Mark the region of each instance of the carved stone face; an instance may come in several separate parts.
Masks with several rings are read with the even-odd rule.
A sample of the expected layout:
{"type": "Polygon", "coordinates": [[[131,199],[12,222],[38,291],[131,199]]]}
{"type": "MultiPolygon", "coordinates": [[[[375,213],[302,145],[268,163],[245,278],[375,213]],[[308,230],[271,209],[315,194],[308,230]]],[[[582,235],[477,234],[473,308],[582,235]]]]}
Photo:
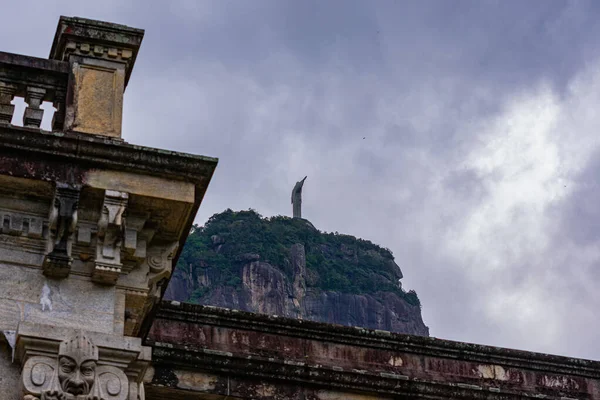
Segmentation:
{"type": "Polygon", "coordinates": [[[90,393],[90,391],[94,384],[96,373],[96,362],[93,360],[86,360],[79,364],[73,359],[67,356],[60,356],[58,366],[58,379],[63,392],[75,395],[86,395],[90,393]]]}

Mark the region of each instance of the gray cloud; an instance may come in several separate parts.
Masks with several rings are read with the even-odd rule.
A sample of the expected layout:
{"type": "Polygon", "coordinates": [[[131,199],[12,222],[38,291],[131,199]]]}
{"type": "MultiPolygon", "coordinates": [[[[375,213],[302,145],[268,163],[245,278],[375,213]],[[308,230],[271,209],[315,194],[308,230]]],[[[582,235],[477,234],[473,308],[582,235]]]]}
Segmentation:
{"type": "Polygon", "coordinates": [[[424,305],[424,317],[434,336],[445,338],[591,358],[600,357],[595,347],[595,316],[600,297],[596,292],[600,229],[594,205],[600,196],[597,168],[600,145],[597,136],[600,79],[598,5],[591,1],[383,1],[375,3],[352,1],[187,1],[163,2],[57,2],[50,4],[7,3],[1,6],[15,15],[30,15],[27,25],[15,17],[0,26],[0,49],[45,57],[60,13],[107,20],[144,28],[147,32],[126,96],[125,137],[130,142],[219,157],[221,161],[197,219],[200,223],[225,208],[241,209],[254,208],[264,215],[290,214],[289,194],[295,181],[306,175],[304,214],[321,230],[344,232],[369,239],[392,249],[405,275],[404,286],[417,289],[424,305]]]}

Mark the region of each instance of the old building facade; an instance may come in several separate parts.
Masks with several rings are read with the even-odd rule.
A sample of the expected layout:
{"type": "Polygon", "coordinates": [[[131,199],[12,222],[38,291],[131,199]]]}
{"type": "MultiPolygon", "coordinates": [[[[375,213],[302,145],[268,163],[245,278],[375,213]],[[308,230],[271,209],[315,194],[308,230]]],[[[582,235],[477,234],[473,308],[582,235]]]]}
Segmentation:
{"type": "Polygon", "coordinates": [[[123,98],[144,34],[142,30],[93,20],[61,17],[48,59],[0,52],[0,332],[0,399],[80,400],[207,399],[259,398],[272,399],[402,399],[423,398],[506,399],[529,398],[562,399],[600,399],[600,363],[594,362],[311,322],[185,304],[160,302],[164,290],[217,164],[217,159],[149,148],[128,143],[122,131],[123,98]],[[27,106],[23,111],[15,107],[15,98],[23,98],[27,106]],[[54,105],[53,114],[43,103],[54,105]]]}
{"type": "Polygon", "coordinates": [[[142,379],[151,359],[151,348],[143,346],[141,338],[165,286],[217,163],[216,159],[147,148],[127,143],[122,136],[122,112],[124,91],[131,75],[144,32],[129,27],[75,18],[60,18],[48,60],[0,52],[0,213],[2,220],[0,239],[0,328],[5,338],[0,359],[0,399],[72,398],[133,399],[143,398],[142,379]],[[51,102],[55,109],[48,131],[40,128],[44,115],[43,102],[51,102]],[[23,97],[28,106],[21,115],[15,115],[14,97],[23,97]]]}

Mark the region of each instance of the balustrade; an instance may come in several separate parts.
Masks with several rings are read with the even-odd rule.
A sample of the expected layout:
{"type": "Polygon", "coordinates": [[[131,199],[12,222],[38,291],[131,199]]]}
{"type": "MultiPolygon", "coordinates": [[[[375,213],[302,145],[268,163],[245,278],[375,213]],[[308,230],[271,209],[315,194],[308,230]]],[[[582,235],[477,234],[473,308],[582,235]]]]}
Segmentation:
{"type": "MultiPolygon", "coordinates": [[[[67,62],[44,59],[8,53],[0,51],[0,124],[10,124],[15,116],[15,106],[12,102],[16,96],[24,99],[27,106],[22,116],[22,120],[16,124],[40,129],[44,112],[41,106],[43,102],[51,102],[56,110],[53,116],[50,126],[53,131],[62,130],[64,125],[65,111],[65,103],[69,72],[69,66],[67,62]]],[[[21,118],[18,114],[17,119],[21,118]]]]}

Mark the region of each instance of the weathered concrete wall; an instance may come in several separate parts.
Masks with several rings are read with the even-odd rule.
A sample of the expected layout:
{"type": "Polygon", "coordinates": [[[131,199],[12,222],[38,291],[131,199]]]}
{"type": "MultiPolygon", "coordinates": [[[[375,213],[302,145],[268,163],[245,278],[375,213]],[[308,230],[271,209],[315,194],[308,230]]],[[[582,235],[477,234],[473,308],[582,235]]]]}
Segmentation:
{"type": "MultiPolygon", "coordinates": [[[[59,343],[74,340],[82,332],[101,350],[98,362],[104,375],[114,377],[115,382],[98,381],[97,391],[119,386],[119,393],[127,393],[127,400],[139,400],[140,381],[149,362],[149,350],[138,343],[129,347],[131,336],[140,336],[164,285],[168,281],[179,243],[183,243],[208,182],[207,176],[202,176],[202,167],[195,171],[199,179],[182,179],[187,168],[193,168],[194,157],[184,156],[190,164],[181,163],[182,155],[89,137],[83,140],[79,136],[61,133],[44,134],[24,128],[0,124],[0,331],[16,337],[15,361],[3,342],[0,357],[0,391],[1,399],[15,399],[26,394],[37,396],[50,388],[44,386],[56,381],[52,376],[59,354],[59,343]],[[65,242],[60,267],[54,271],[53,249],[65,242]],[[183,176],[169,169],[183,168],[183,176]],[[147,156],[146,162],[133,161],[147,156]]],[[[209,177],[217,161],[200,157],[194,160],[201,164],[209,162],[209,177]]]]}
{"type": "Polygon", "coordinates": [[[84,326],[97,332],[138,334],[154,301],[158,297],[170,270],[161,271],[156,262],[166,266],[177,257],[177,242],[181,248],[217,160],[130,145],[122,142],[111,142],[91,137],[82,142],[80,137],[63,133],[41,134],[30,129],[0,125],[0,261],[9,266],[0,271],[0,316],[7,315],[4,325],[14,330],[17,310],[21,320],[37,315],[44,324],[54,320],[65,326],[84,326]],[[79,191],[77,223],[68,237],[72,244],[70,271],[73,281],[60,282],[64,276],[48,277],[47,271],[42,271],[52,234],[50,217],[57,183],[67,183],[79,191]],[[126,197],[122,204],[128,217],[111,228],[118,237],[104,241],[100,221],[108,202],[113,201],[109,194],[117,192],[126,197]],[[112,290],[97,282],[102,267],[113,275],[112,290]],[[98,255],[107,251],[121,254],[108,266],[98,255]],[[50,302],[47,308],[41,308],[42,289],[48,292],[50,302]],[[195,178],[185,178],[193,175],[188,169],[194,169],[195,178]],[[55,302],[59,305],[56,309],[48,307],[55,302]],[[169,247],[174,253],[164,253],[169,247]]]}
{"type": "Polygon", "coordinates": [[[84,328],[87,330],[106,333],[113,333],[115,321],[115,287],[110,287],[97,285],[83,278],[75,276],[67,280],[50,279],[41,274],[39,269],[27,268],[0,263],[0,330],[16,330],[20,320],[73,328],[84,328]]]}
{"type": "Polygon", "coordinates": [[[15,399],[19,398],[21,369],[19,365],[12,362],[12,350],[6,341],[4,337],[0,337],[0,398],[9,400],[10,399],[15,399]]]}
{"type": "Polygon", "coordinates": [[[275,317],[195,305],[163,302],[146,342],[153,347],[153,369],[145,376],[148,399],[157,399],[169,392],[169,399],[202,398],[192,397],[191,393],[206,395],[228,395],[234,398],[311,399],[352,398],[351,394],[375,398],[482,399],[544,398],[549,399],[600,399],[600,363],[596,362],[422,337],[275,317]]]}

